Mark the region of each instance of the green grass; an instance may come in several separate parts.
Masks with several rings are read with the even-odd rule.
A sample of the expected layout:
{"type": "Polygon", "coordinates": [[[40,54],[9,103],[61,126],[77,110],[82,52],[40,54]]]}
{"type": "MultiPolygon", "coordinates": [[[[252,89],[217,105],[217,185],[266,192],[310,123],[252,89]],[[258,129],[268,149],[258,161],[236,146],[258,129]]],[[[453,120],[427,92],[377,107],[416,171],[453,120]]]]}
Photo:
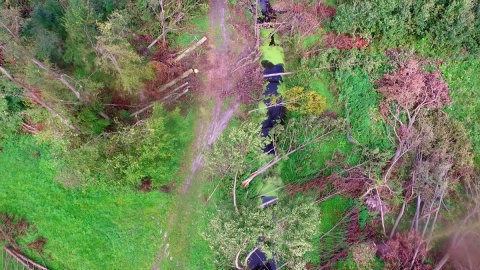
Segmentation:
{"type": "Polygon", "coordinates": [[[277,45],[280,43],[278,35],[276,33],[274,36],[277,46],[269,46],[270,39],[267,37],[274,31],[271,29],[261,29],[260,32],[260,37],[262,44],[259,49],[262,54],[260,61],[267,60],[271,62],[275,65],[279,64],[283,64],[285,65],[284,53],[284,49],[280,46],[277,45]]]}
{"type": "MultiPolygon", "coordinates": [[[[303,150],[290,155],[288,159],[281,162],[281,175],[286,183],[299,183],[299,184],[307,182],[315,175],[325,168],[325,162],[331,159],[335,152],[345,155],[348,155],[351,151],[352,145],[347,142],[344,134],[336,132],[327,136],[322,142],[310,145],[303,150]]],[[[357,159],[356,157],[352,157],[347,160],[350,164],[356,163],[357,159]]],[[[324,174],[328,175],[331,170],[325,170],[324,174]]]]}
{"type": "Polygon", "coordinates": [[[54,161],[49,151],[50,145],[39,143],[31,136],[23,136],[3,144],[3,150],[0,154],[0,210],[23,217],[38,229],[18,241],[27,255],[40,262],[45,262],[50,269],[149,269],[158,250],[158,239],[165,227],[165,216],[171,197],[156,191],[145,194],[137,192],[117,192],[65,189],[55,181],[54,161]],[[26,244],[32,241],[39,236],[48,238],[43,255],[41,256],[25,248],[26,244]]]}
{"type": "Polygon", "coordinates": [[[339,113],[341,112],[342,107],[338,105],[338,102],[336,98],[333,94],[329,89],[331,82],[331,77],[327,72],[323,72],[310,81],[310,82],[307,89],[312,90],[313,90],[322,96],[326,98],[327,102],[327,109],[339,113]]]}
{"type": "MultiPolygon", "coordinates": [[[[161,243],[159,260],[157,265],[162,269],[215,269],[213,262],[213,252],[211,251],[207,241],[200,234],[206,231],[211,220],[216,212],[215,205],[219,199],[226,195],[219,192],[220,188],[213,195],[208,204],[205,204],[205,200],[213,191],[218,183],[218,181],[209,181],[206,173],[202,173],[202,168],[197,171],[186,194],[179,192],[190,173],[190,166],[200,152],[193,143],[190,147],[189,153],[182,162],[182,167],[178,173],[176,184],[178,191],[173,197],[171,206],[169,210],[170,215],[166,219],[168,230],[168,236],[161,243]],[[167,242],[170,247],[167,249],[168,255],[164,252],[167,242]]],[[[211,102],[202,105],[198,110],[197,118],[192,129],[196,135],[204,129],[207,124],[211,121],[212,113],[215,104],[211,102]]],[[[238,121],[229,122],[229,125],[234,126],[238,124],[238,121]]],[[[225,106],[231,101],[226,100],[222,105],[225,106]]]]}
{"type": "Polygon", "coordinates": [[[322,41],[323,35],[325,34],[325,30],[321,27],[317,27],[315,31],[310,32],[310,35],[299,37],[300,39],[302,48],[308,51],[315,46],[321,43],[322,41]]]}
{"type": "Polygon", "coordinates": [[[340,260],[332,265],[332,268],[335,269],[348,270],[367,269],[366,267],[370,269],[375,270],[385,269],[385,262],[381,259],[375,256],[368,266],[364,266],[361,269],[354,260],[353,256],[354,255],[350,252],[346,259],[340,260]]]}
{"type": "Polygon", "coordinates": [[[214,269],[213,260],[213,254],[206,240],[202,238],[201,234],[206,231],[214,214],[216,213],[215,206],[216,202],[225,195],[221,193],[219,188],[213,195],[208,204],[205,204],[205,200],[213,191],[218,182],[208,182],[203,180],[198,177],[194,178],[188,194],[178,194],[175,198],[175,202],[171,209],[174,216],[170,221],[170,229],[168,233],[167,241],[169,245],[169,256],[163,256],[160,262],[160,269],[214,269]]]}
{"type": "Polygon", "coordinates": [[[480,85],[480,60],[476,58],[471,58],[464,60],[460,60],[448,62],[441,66],[445,80],[446,80],[451,90],[450,95],[452,101],[451,105],[444,110],[455,119],[464,124],[469,132],[469,136],[473,145],[476,163],[480,165],[480,91],[479,93],[480,85]]]}
{"type": "Polygon", "coordinates": [[[393,146],[387,137],[385,125],[379,111],[378,101],[379,97],[378,93],[374,90],[369,78],[369,76],[357,70],[353,71],[343,72],[336,77],[340,88],[340,99],[343,104],[347,103],[348,111],[348,119],[351,126],[352,136],[364,145],[371,147],[377,147],[384,151],[391,151],[393,146]]]}
{"type": "Polygon", "coordinates": [[[346,235],[346,231],[345,227],[341,225],[335,226],[353,206],[353,200],[347,197],[337,195],[326,200],[319,204],[321,211],[321,216],[318,230],[318,234],[314,236],[312,240],[314,244],[315,250],[307,255],[311,263],[318,263],[322,262],[322,259],[328,259],[328,257],[334,254],[336,250],[344,247],[343,240],[346,235]]]}
{"type": "Polygon", "coordinates": [[[0,256],[0,269],[7,270],[25,270],[24,266],[19,263],[14,259],[8,255],[9,254],[3,251],[3,247],[4,246],[0,245],[0,253],[2,253],[0,256]],[[5,255],[5,259],[4,261],[4,257],[5,255]]]}
{"type": "Polygon", "coordinates": [[[174,44],[181,50],[186,48],[190,46],[194,42],[202,38],[209,29],[210,27],[210,22],[209,17],[205,14],[196,14],[191,19],[186,22],[185,31],[179,31],[178,37],[177,35],[174,40],[174,44]]]}
{"type": "MultiPolygon", "coordinates": [[[[325,168],[325,161],[330,160],[336,152],[347,157],[345,161],[349,164],[356,164],[361,159],[356,154],[352,155],[353,145],[346,140],[346,134],[341,132],[336,132],[327,136],[319,143],[313,144],[305,148],[305,150],[292,154],[289,159],[281,162],[282,172],[282,178],[287,182],[291,182],[302,183],[306,180],[325,168]]],[[[341,116],[345,115],[345,108],[339,102],[337,98],[330,88],[332,81],[331,75],[327,71],[323,71],[312,76],[310,81],[303,81],[298,79],[303,78],[305,75],[288,77],[286,83],[290,87],[299,84],[307,89],[315,91],[327,99],[327,109],[333,111],[341,116]]],[[[329,174],[331,170],[327,170],[323,173],[329,174]]]]}

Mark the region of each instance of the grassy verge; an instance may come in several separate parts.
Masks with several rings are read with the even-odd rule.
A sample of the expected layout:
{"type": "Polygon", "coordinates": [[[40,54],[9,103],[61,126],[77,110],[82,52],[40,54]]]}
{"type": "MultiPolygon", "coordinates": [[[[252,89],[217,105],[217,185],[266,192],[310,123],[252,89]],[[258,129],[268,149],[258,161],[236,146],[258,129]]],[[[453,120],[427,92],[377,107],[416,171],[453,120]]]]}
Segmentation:
{"type": "Polygon", "coordinates": [[[212,183],[206,183],[197,177],[191,185],[190,190],[187,194],[178,194],[175,199],[175,202],[170,211],[174,217],[172,226],[165,241],[164,247],[168,244],[168,248],[162,248],[160,251],[165,253],[161,255],[160,265],[160,269],[214,269],[213,260],[213,253],[210,249],[208,243],[202,238],[201,234],[206,231],[211,219],[215,213],[215,205],[220,193],[214,193],[208,204],[205,204],[205,200],[214,188],[212,183]]]}
{"type": "Polygon", "coordinates": [[[206,14],[209,6],[202,6],[197,13],[185,22],[184,29],[176,34],[173,38],[173,44],[181,50],[187,48],[193,42],[203,37],[210,27],[210,22],[209,18],[206,14]]]}
{"type": "Polygon", "coordinates": [[[310,262],[315,264],[324,263],[338,250],[345,247],[343,240],[346,236],[346,229],[344,225],[336,225],[353,206],[353,200],[349,198],[337,195],[319,204],[321,211],[321,222],[319,222],[318,233],[312,240],[314,244],[315,250],[306,255],[310,262]]]}

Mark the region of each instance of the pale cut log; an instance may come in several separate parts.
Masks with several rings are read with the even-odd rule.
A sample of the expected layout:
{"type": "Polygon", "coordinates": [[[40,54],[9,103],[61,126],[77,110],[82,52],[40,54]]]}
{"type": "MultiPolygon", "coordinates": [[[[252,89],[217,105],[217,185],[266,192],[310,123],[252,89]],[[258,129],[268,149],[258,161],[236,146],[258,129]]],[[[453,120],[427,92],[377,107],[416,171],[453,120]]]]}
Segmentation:
{"type": "MultiPolygon", "coordinates": [[[[147,106],[135,112],[130,115],[131,117],[135,117],[139,114],[153,107],[155,103],[155,101],[147,106]]],[[[177,92],[175,91],[179,90],[188,85],[188,82],[185,82],[185,83],[178,87],[173,90],[172,93],[177,92]]],[[[170,94],[162,99],[161,101],[163,101],[167,99],[172,95],[170,94]]]]}
{"type": "Polygon", "coordinates": [[[64,78],[65,74],[60,75],[56,73],[51,70],[41,62],[38,60],[34,58],[31,58],[32,62],[36,64],[39,67],[48,73],[53,76],[68,88],[74,93],[77,99],[81,101],[81,97],[79,91],[73,86],[64,78]]]}
{"type": "Polygon", "coordinates": [[[164,85],[158,89],[158,92],[161,92],[174,85],[179,81],[187,77],[193,73],[197,73],[198,71],[199,70],[189,69],[186,71],[181,75],[168,83],[164,85]]]}
{"type": "Polygon", "coordinates": [[[163,38],[163,33],[157,37],[154,41],[147,46],[148,49],[152,49],[150,48],[153,47],[159,40],[163,38]]]}
{"type": "Polygon", "coordinates": [[[194,50],[204,43],[207,39],[208,38],[204,36],[198,41],[194,44],[192,45],[188,48],[182,53],[174,59],[175,62],[179,61],[185,57],[186,55],[194,50]]]}
{"type": "Polygon", "coordinates": [[[267,74],[263,75],[263,78],[266,78],[276,76],[280,76],[292,74],[296,73],[294,72],[281,72],[283,73],[279,73],[267,74]]]}

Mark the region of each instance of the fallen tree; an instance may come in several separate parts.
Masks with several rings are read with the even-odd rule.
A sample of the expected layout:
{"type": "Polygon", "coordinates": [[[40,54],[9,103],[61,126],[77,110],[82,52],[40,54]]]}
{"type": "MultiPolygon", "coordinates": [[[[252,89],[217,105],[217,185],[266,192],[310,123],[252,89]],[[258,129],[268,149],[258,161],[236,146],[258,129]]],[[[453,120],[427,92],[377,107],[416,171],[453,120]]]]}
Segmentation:
{"type": "Polygon", "coordinates": [[[338,130],[339,127],[345,127],[342,119],[331,119],[331,118],[309,115],[303,118],[292,118],[284,125],[278,125],[270,131],[270,136],[273,140],[276,151],[276,156],[266,164],[254,172],[250,174],[250,176],[242,182],[242,186],[246,188],[254,178],[263,173],[289,156],[303,149],[308,145],[319,142],[328,135],[338,130]]]}

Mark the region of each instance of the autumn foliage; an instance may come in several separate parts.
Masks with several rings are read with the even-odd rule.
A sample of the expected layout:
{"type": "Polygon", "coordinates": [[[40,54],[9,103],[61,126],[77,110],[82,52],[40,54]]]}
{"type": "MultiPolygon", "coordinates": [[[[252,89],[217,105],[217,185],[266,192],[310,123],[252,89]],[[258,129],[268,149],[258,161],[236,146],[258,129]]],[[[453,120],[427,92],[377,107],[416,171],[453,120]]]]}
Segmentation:
{"type": "Polygon", "coordinates": [[[336,13],[336,9],[330,6],[328,6],[322,3],[317,3],[319,4],[315,4],[312,8],[316,14],[318,16],[322,19],[328,19],[334,17],[336,13]]]}
{"type": "Polygon", "coordinates": [[[377,244],[377,255],[383,258],[386,263],[386,269],[413,269],[424,270],[433,269],[422,261],[426,258],[426,253],[425,245],[421,245],[415,260],[412,264],[412,262],[416,249],[416,245],[422,241],[421,237],[416,231],[408,231],[402,234],[397,233],[394,237],[390,239],[384,244],[377,244]]]}
{"type": "Polygon", "coordinates": [[[405,63],[400,63],[398,69],[394,70],[392,74],[385,74],[382,79],[377,81],[378,89],[377,91],[385,96],[385,101],[380,104],[382,114],[388,114],[386,105],[392,102],[396,102],[404,109],[408,110],[417,108],[420,106],[426,108],[440,108],[450,103],[449,88],[446,82],[441,77],[441,72],[437,71],[429,72],[424,70],[421,63],[415,59],[410,59],[405,63]]]}
{"type": "Polygon", "coordinates": [[[285,100],[287,109],[291,111],[296,111],[302,114],[307,114],[320,115],[326,108],[327,103],[326,98],[322,96],[316,92],[312,90],[307,91],[302,87],[294,87],[287,90],[284,95],[285,100]]]}

